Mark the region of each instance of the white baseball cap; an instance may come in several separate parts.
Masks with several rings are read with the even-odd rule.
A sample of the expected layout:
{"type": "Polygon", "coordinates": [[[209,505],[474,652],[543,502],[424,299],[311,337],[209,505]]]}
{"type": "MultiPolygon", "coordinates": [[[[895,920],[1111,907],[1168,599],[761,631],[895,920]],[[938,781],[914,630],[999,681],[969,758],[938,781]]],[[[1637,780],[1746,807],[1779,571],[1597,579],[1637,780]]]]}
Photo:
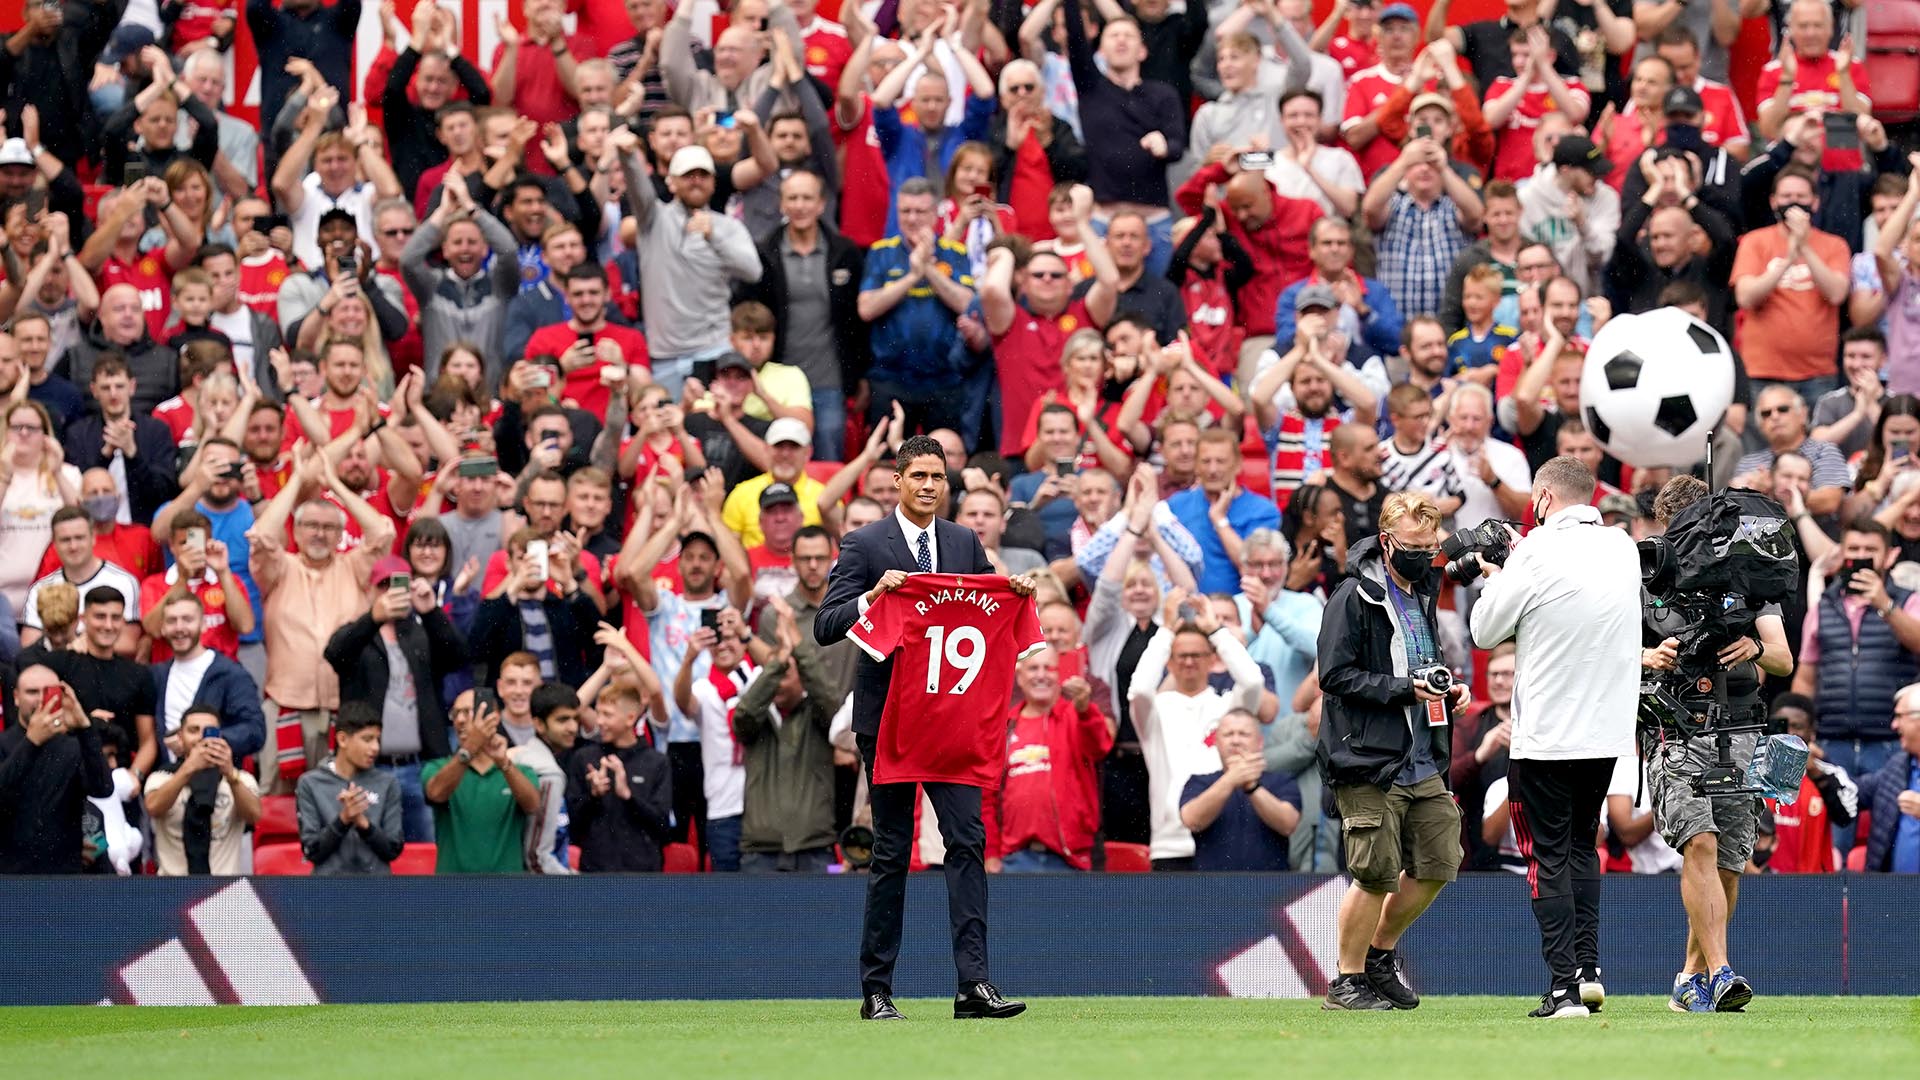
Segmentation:
{"type": "Polygon", "coordinates": [[[687,145],[677,150],[671,159],[668,172],[670,176],[678,177],[693,171],[704,171],[711,174],[716,172],[715,163],[710,153],[703,147],[695,145],[687,145]]]}
{"type": "Polygon", "coordinates": [[[31,167],[35,165],[35,157],[23,138],[13,137],[5,140],[0,146],[0,166],[15,165],[31,167]]]}
{"type": "Polygon", "coordinates": [[[803,422],[792,418],[779,418],[770,423],[765,435],[765,442],[770,446],[785,442],[796,443],[803,446],[811,446],[811,436],[803,422]]]}

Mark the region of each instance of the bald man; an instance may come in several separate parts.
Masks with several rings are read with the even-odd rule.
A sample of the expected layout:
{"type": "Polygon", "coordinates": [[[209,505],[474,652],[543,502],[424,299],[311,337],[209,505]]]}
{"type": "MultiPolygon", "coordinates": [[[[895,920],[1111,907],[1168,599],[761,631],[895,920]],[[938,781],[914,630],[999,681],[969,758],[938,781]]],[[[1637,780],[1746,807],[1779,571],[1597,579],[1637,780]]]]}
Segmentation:
{"type": "MultiPolygon", "coordinates": [[[[1732,330],[1725,283],[1729,278],[1738,233],[1724,212],[1704,200],[1696,200],[1691,208],[1681,204],[1692,193],[1669,183],[1652,190],[1656,204],[1650,207],[1644,199],[1634,199],[1625,204],[1613,254],[1607,268],[1610,295],[1622,303],[1624,312],[1641,313],[1661,306],[1659,298],[1667,286],[1677,281],[1692,281],[1708,295],[1708,322],[1730,338],[1732,330]]],[[[1682,164],[1662,162],[1657,166],[1670,170],[1682,164]]]]}
{"type": "Polygon", "coordinates": [[[1343,504],[1348,545],[1376,532],[1387,491],[1379,482],[1383,469],[1383,457],[1377,432],[1368,424],[1343,424],[1333,430],[1329,438],[1332,465],[1330,483],[1343,504]]]}
{"type": "Polygon", "coordinates": [[[1239,369],[1244,376],[1252,372],[1248,361],[1274,345],[1276,306],[1282,289],[1308,275],[1312,268],[1307,245],[1311,225],[1324,215],[1318,203],[1286,197],[1260,172],[1241,169],[1238,154],[1202,167],[1180,187],[1174,198],[1184,213],[1197,216],[1207,212],[1206,197],[1210,187],[1221,186],[1225,189],[1223,204],[1226,231],[1250,254],[1255,276],[1237,293],[1238,319],[1247,331],[1239,369]]]}
{"type": "MultiPolygon", "coordinates": [[[[713,50],[713,72],[706,72],[695,66],[692,49],[693,11],[699,4],[681,3],[666,26],[659,54],[668,91],[675,101],[693,113],[705,107],[727,112],[754,106],[771,79],[772,65],[762,63],[765,57],[758,34],[746,27],[749,20],[758,22],[749,5],[735,5],[733,24],[717,38],[713,50]]],[[[771,4],[763,13],[768,31],[782,30],[797,62],[805,65],[804,38],[794,13],[784,4],[771,4]]],[[[781,111],[798,108],[790,93],[782,92],[779,107],[781,111]]]]}
{"type": "Polygon", "coordinates": [[[131,284],[121,283],[107,288],[101,295],[99,311],[93,323],[85,327],[80,338],[60,357],[54,372],[77,386],[89,386],[96,363],[101,354],[112,350],[124,356],[136,386],[132,400],[133,412],[150,415],[154,407],[179,393],[178,361],[176,355],[150,337],[148,316],[143,309],[141,291],[131,284]]]}

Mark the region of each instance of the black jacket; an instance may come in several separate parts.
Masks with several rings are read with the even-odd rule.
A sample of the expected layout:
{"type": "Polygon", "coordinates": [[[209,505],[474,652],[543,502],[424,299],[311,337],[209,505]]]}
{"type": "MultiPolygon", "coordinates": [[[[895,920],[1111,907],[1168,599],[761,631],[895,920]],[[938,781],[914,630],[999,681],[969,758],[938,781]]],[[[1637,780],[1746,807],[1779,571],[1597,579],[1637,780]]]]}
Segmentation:
{"type": "Polygon", "coordinates": [[[156,406],[179,393],[178,353],[151,338],[143,316],[140,339],[129,345],[117,345],[106,338],[97,319],[82,329],[79,337],[60,357],[53,371],[84,391],[89,386],[95,364],[106,352],[116,352],[124,358],[135,383],[132,404],[132,412],[150,416],[156,406]]]}
{"type": "Polygon", "coordinates": [[[24,724],[17,724],[0,733],[0,874],[80,873],[84,871],[82,820],[88,797],[104,798],[113,794],[113,782],[102,751],[100,727],[94,726],[57,736],[38,748],[28,741],[24,724]]]}
{"type": "MultiPolygon", "coordinates": [[[[171,429],[148,414],[132,413],[136,455],[126,463],[128,495],[131,516],[135,522],[150,522],[157,511],[180,493],[175,470],[176,448],[171,429]]],[[[87,413],[68,424],[61,437],[68,462],[83,472],[91,468],[108,466],[112,457],[103,451],[104,419],[97,407],[90,407],[87,413]]]]}
{"type": "MultiPolygon", "coordinates": [[[[1338,586],[1324,611],[1317,654],[1323,700],[1318,755],[1322,776],[1329,785],[1372,784],[1385,790],[1413,755],[1415,728],[1410,710],[1418,703],[1408,671],[1408,660],[1402,631],[1386,593],[1386,571],[1378,537],[1365,538],[1349,550],[1347,578],[1338,586]]],[[[1443,783],[1449,781],[1451,728],[1423,726],[1419,734],[1430,741],[1431,755],[1443,783]]],[[[1422,609],[1430,627],[1435,624],[1436,594],[1421,597],[1422,609]]]]}
{"type": "MultiPolygon", "coordinates": [[[[447,160],[447,151],[436,137],[436,112],[414,104],[407,93],[422,57],[415,47],[411,45],[396,58],[381,97],[383,121],[391,163],[410,202],[423,172],[447,160]]],[[[451,61],[452,72],[466,92],[467,98],[477,109],[492,104],[491,89],[486,77],[464,56],[456,54],[451,61]]]]}
{"type": "Polygon", "coordinates": [[[625,750],[583,741],[565,763],[570,836],[580,848],[580,872],[657,872],[663,868],[662,850],[670,835],[669,819],[673,804],[669,763],[664,755],[641,742],[625,750]],[[613,789],[599,796],[593,795],[586,771],[608,757],[618,756],[625,770],[630,797],[623,801],[613,789]]]}
{"type": "MultiPolygon", "coordinates": [[[[822,221],[819,226],[820,236],[826,242],[830,312],[840,362],[843,387],[850,389],[864,376],[871,364],[868,325],[858,314],[857,301],[864,269],[865,251],[822,221]]],[[[735,301],[757,300],[773,310],[776,322],[776,361],[792,364],[793,360],[785,356],[788,289],[780,247],[784,226],[768,232],[756,242],[763,272],[756,282],[744,283],[735,289],[735,301]]]]}
{"type": "Polygon", "coordinates": [[[1693,220],[1705,233],[1711,246],[1707,254],[1691,256],[1679,266],[1667,270],[1656,265],[1641,235],[1653,212],[1640,198],[1624,205],[1614,253],[1606,268],[1607,290],[1616,312],[1641,314],[1659,307],[1659,295],[1670,283],[1686,280],[1700,285],[1707,296],[1708,322],[1731,342],[1733,338],[1731,291],[1724,286],[1729,279],[1737,242],[1734,226],[1719,208],[1705,201],[1698,202],[1691,212],[1693,220]]]}
{"type": "MultiPolygon", "coordinates": [[[[584,589],[577,589],[571,597],[563,598],[548,591],[543,602],[554,645],[556,681],[580,687],[598,665],[600,649],[591,639],[601,613],[584,589]]],[[[485,666],[489,673],[497,672],[500,661],[512,653],[524,649],[524,628],[516,603],[504,595],[480,603],[472,632],[471,662],[485,666]]]]}
{"type": "MultiPolygon", "coordinates": [[[[1815,190],[1818,208],[1813,215],[1812,227],[1840,236],[1855,253],[1862,249],[1863,225],[1870,208],[1870,190],[1880,174],[1906,175],[1910,169],[1900,144],[1892,141],[1877,155],[1861,147],[1867,168],[1847,171],[1820,171],[1815,190]]],[[[1791,162],[1794,148],[1781,138],[1750,159],[1740,174],[1740,190],[1746,228],[1754,229],[1776,221],[1770,202],[1775,176],[1791,162]]]]}
{"type": "MultiPolygon", "coordinates": [[[[445,676],[467,665],[467,643],[444,610],[436,606],[424,615],[396,623],[397,642],[405,658],[414,684],[423,760],[444,757],[452,752],[448,737],[448,720],[439,689],[445,676]]],[[[362,702],[381,712],[392,673],[387,652],[379,638],[378,627],[370,612],[339,628],[330,638],[323,655],[340,679],[340,700],[362,702]]]]}

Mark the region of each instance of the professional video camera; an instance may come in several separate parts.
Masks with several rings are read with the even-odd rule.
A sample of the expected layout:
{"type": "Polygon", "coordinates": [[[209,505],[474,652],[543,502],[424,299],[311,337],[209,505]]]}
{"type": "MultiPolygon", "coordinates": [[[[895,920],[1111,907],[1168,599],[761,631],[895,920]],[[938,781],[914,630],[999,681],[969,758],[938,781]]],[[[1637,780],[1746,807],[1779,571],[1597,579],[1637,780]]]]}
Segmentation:
{"type": "MultiPolygon", "coordinates": [[[[1792,772],[1793,747],[1766,740],[1745,777],[1732,762],[1729,739],[1736,733],[1767,731],[1765,718],[1731,715],[1718,652],[1738,638],[1752,635],[1759,605],[1788,598],[1797,584],[1799,568],[1792,523],[1779,503],[1756,491],[1727,489],[1703,498],[1677,513],[1663,536],[1640,541],[1643,586],[1648,602],[1679,614],[1678,655],[1674,669],[1643,678],[1639,716],[1643,738],[1706,736],[1715,739],[1719,759],[1694,780],[1695,790],[1710,797],[1772,793],[1777,786],[1771,774],[1792,772]]],[[[1799,746],[1799,768],[1804,771],[1805,746],[1799,746]]]]}
{"type": "Polygon", "coordinates": [[[1511,540],[1506,528],[1516,524],[1500,520],[1488,520],[1476,526],[1449,534],[1441,543],[1441,550],[1447,561],[1444,570],[1447,578],[1461,585],[1469,584],[1483,573],[1481,563],[1466,556],[1478,555],[1484,562],[1503,567],[1511,554],[1511,540]]]}

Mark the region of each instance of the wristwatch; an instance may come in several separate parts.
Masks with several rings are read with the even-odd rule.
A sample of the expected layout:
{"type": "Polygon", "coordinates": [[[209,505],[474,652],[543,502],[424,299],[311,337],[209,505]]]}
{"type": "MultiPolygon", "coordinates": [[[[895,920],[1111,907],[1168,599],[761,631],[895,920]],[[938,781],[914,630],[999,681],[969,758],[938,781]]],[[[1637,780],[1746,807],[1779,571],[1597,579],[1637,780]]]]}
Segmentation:
{"type": "Polygon", "coordinates": [[[467,749],[463,747],[456,752],[455,756],[463,765],[470,764],[472,760],[472,753],[467,749]]]}
{"type": "Polygon", "coordinates": [[[1503,485],[1503,480],[1496,474],[1486,483],[1490,491],[1498,490],[1503,485]]]}

